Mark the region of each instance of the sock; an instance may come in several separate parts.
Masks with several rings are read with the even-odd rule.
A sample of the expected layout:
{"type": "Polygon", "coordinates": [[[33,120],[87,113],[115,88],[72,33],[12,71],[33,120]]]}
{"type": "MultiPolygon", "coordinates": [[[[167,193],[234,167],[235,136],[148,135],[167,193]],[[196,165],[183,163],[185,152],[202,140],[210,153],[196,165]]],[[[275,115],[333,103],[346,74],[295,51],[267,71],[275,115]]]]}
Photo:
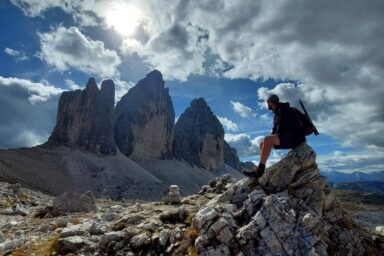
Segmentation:
{"type": "Polygon", "coordinates": [[[259,173],[260,172],[264,172],[265,168],[265,165],[261,163],[259,163],[258,168],[259,173]]]}

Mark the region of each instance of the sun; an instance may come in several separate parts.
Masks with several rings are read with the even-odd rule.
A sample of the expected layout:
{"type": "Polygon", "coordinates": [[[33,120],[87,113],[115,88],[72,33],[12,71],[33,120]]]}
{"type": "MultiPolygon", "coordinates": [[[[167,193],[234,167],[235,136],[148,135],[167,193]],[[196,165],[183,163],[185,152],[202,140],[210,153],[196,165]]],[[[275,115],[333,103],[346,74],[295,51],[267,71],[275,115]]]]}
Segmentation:
{"type": "Polygon", "coordinates": [[[117,5],[113,7],[108,11],[107,10],[106,21],[107,25],[112,28],[123,36],[127,36],[132,35],[137,27],[143,19],[143,14],[140,10],[135,7],[131,5],[125,4],[120,4],[122,5],[117,5]]]}

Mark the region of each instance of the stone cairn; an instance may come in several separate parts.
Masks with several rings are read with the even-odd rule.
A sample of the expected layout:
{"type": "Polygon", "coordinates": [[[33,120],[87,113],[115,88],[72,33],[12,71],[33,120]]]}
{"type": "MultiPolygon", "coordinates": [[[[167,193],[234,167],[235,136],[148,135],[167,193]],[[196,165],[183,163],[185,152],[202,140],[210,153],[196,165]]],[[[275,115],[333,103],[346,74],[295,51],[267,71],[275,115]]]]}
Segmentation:
{"type": "Polygon", "coordinates": [[[181,203],[182,197],[180,193],[180,191],[178,185],[171,185],[169,188],[169,192],[167,196],[162,199],[162,201],[166,204],[177,204],[181,203]]]}

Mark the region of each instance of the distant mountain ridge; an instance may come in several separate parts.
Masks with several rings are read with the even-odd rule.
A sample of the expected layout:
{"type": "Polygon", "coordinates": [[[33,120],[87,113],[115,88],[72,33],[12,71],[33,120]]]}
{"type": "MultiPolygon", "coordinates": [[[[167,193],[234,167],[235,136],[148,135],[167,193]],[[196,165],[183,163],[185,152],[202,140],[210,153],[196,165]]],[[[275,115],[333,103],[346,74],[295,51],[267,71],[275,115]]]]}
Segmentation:
{"type": "Polygon", "coordinates": [[[338,182],[348,182],[367,181],[379,181],[384,182],[384,171],[366,173],[360,172],[346,173],[335,171],[332,171],[328,172],[321,172],[321,174],[327,177],[329,182],[337,183],[338,182]]]}
{"type": "Polygon", "coordinates": [[[357,181],[355,182],[349,182],[329,183],[333,186],[332,187],[336,189],[353,190],[370,193],[383,194],[384,194],[384,182],[380,181],[357,181]]]}

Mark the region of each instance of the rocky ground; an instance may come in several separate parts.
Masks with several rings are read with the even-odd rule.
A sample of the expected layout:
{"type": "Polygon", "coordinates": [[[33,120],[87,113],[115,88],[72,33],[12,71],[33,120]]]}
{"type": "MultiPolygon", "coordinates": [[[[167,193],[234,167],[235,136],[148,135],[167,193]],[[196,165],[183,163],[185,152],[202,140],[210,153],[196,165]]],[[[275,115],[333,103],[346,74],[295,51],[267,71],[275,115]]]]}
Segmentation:
{"type": "Polygon", "coordinates": [[[358,191],[350,190],[341,190],[337,189],[339,190],[335,190],[336,195],[340,200],[343,204],[343,209],[346,210],[353,219],[355,223],[364,228],[373,232],[380,232],[384,237],[384,195],[377,194],[371,193],[366,193],[358,191]]]}
{"type": "MultiPolygon", "coordinates": [[[[268,169],[267,173],[258,181],[246,178],[238,181],[227,175],[216,178],[203,187],[199,193],[181,198],[176,187],[172,187],[169,196],[165,196],[162,202],[151,202],[127,200],[115,201],[104,199],[94,199],[90,193],[79,194],[67,193],[56,198],[21,187],[16,184],[0,183],[0,252],[4,255],[177,255],[347,255],[381,255],[384,248],[384,239],[380,235],[368,232],[354,223],[338,200],[320,175],[316,166],[314,152],[307,146],[298,151],[289,153],[285,159],[268,169]]],[[[352,215],[358,223],[356,216],[352,210],[352,215]]],[[[345,209],[351,210],[347,202],[345,209]]],[[[344,202],[343,195],[338,194],[344,202]]]]}

